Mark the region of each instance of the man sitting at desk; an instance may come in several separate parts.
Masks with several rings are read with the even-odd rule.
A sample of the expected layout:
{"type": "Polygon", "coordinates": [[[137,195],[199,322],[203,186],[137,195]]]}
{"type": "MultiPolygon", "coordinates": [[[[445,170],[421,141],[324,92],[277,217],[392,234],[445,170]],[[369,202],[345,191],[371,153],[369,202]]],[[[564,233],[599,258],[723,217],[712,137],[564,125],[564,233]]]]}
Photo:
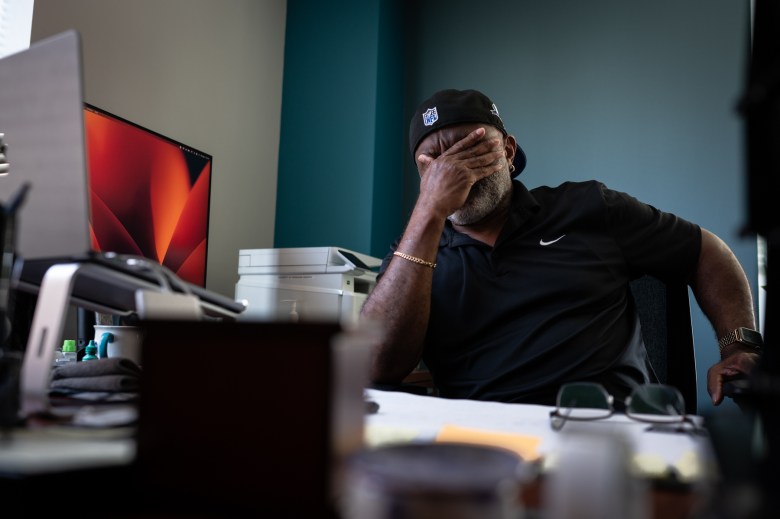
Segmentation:
{"type": "MultiPolygon", "coordinates": [[[[420,177],[420,192],[405,230],[383,262],[376,285],[362,309],[362,316],[384,323],[386,333],[375,349],[370,376],[375,383],[398,384],[423,360],[431,372],[440,395],[446,397],[553,405],[559,387],[566,382],[587,380],[601,383],[618,402],[623,400],[635,385],[653,381],[637,318],[630,300],[629,281],[642,275],[687,282],[720,339],[743,327],[755,329],[752,297],[747,277],[729,247],[710,231],[591,180],[529,190],[515,178],[525,166],[525,157],[514,136],[507,132],[496,105],[480,91],[443,90],[420,104],[411,121],[409,143],[420,177]]],[[[751,372],[758,359],[757,349],[743,342],[723,340],[720,361],[708,370],[708,390],[716,406],[723,400],[723,381],[751,372]]]]}

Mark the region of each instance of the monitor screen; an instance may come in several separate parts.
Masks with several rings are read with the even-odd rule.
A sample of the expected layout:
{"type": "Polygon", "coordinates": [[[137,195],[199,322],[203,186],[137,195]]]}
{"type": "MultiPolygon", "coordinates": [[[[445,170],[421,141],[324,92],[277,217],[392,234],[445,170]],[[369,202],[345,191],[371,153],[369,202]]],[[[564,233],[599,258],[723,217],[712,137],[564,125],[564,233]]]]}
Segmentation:
{"type": "Polygon", "coordinates": [[[90,230],[93,250],[143,256],[154,260],[167,267],[182,279],[205,288],[212,156],[87,103],[84,112],[91,211],[90,230]]]}

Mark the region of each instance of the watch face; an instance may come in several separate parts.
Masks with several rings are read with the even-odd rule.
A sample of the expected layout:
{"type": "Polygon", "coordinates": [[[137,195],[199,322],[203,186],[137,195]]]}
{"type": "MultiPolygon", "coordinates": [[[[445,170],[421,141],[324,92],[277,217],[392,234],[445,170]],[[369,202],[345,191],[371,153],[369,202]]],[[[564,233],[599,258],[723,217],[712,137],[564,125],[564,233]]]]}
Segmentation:
{"type": "Polygon", "coordinates": [[[740,328],[740,334],[742,337],[741,342],[757,345],[762,345],[762,338],[760,333],[754,330],[746,328],[740,328]]]}

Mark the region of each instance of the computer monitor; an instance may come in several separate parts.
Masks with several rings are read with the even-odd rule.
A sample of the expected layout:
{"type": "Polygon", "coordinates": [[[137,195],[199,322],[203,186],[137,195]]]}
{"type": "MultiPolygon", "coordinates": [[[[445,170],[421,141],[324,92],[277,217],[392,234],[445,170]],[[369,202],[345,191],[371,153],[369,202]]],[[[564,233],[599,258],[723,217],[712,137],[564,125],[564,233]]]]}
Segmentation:
{"type": "Polygon", "coordinates": [[[148,257],[167,267],[182,279],[200,287],[206,287],[206,273],[212,156],[91,104],[85,104],[84,114],[91,213],[90,218],[90,232],[93,250],[148,257]]]}

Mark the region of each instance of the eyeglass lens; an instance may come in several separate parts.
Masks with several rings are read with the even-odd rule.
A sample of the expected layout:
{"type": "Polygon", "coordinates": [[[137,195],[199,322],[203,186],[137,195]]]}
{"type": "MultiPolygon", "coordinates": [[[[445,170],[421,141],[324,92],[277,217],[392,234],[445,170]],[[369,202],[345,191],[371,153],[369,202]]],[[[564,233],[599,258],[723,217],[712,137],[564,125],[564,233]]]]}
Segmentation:
{"type": "Polygon", "coordinates": [[[685,419],[685,406],[683,397],[675,387],[657,384],[647,384],[635,388],[627,402],[626,414],[630,417],[639,420],[657,422],[679,422],[685,419]]]}
{"type": "Polygon", "coordinates": [[[612,414],[611,398],[604,388],[598,384],[592,383],[572,383],[562,387],[558,394],[557,405],[559,411],[565,418],[580,419],[591,419],[606,418],[612,414]]]}

